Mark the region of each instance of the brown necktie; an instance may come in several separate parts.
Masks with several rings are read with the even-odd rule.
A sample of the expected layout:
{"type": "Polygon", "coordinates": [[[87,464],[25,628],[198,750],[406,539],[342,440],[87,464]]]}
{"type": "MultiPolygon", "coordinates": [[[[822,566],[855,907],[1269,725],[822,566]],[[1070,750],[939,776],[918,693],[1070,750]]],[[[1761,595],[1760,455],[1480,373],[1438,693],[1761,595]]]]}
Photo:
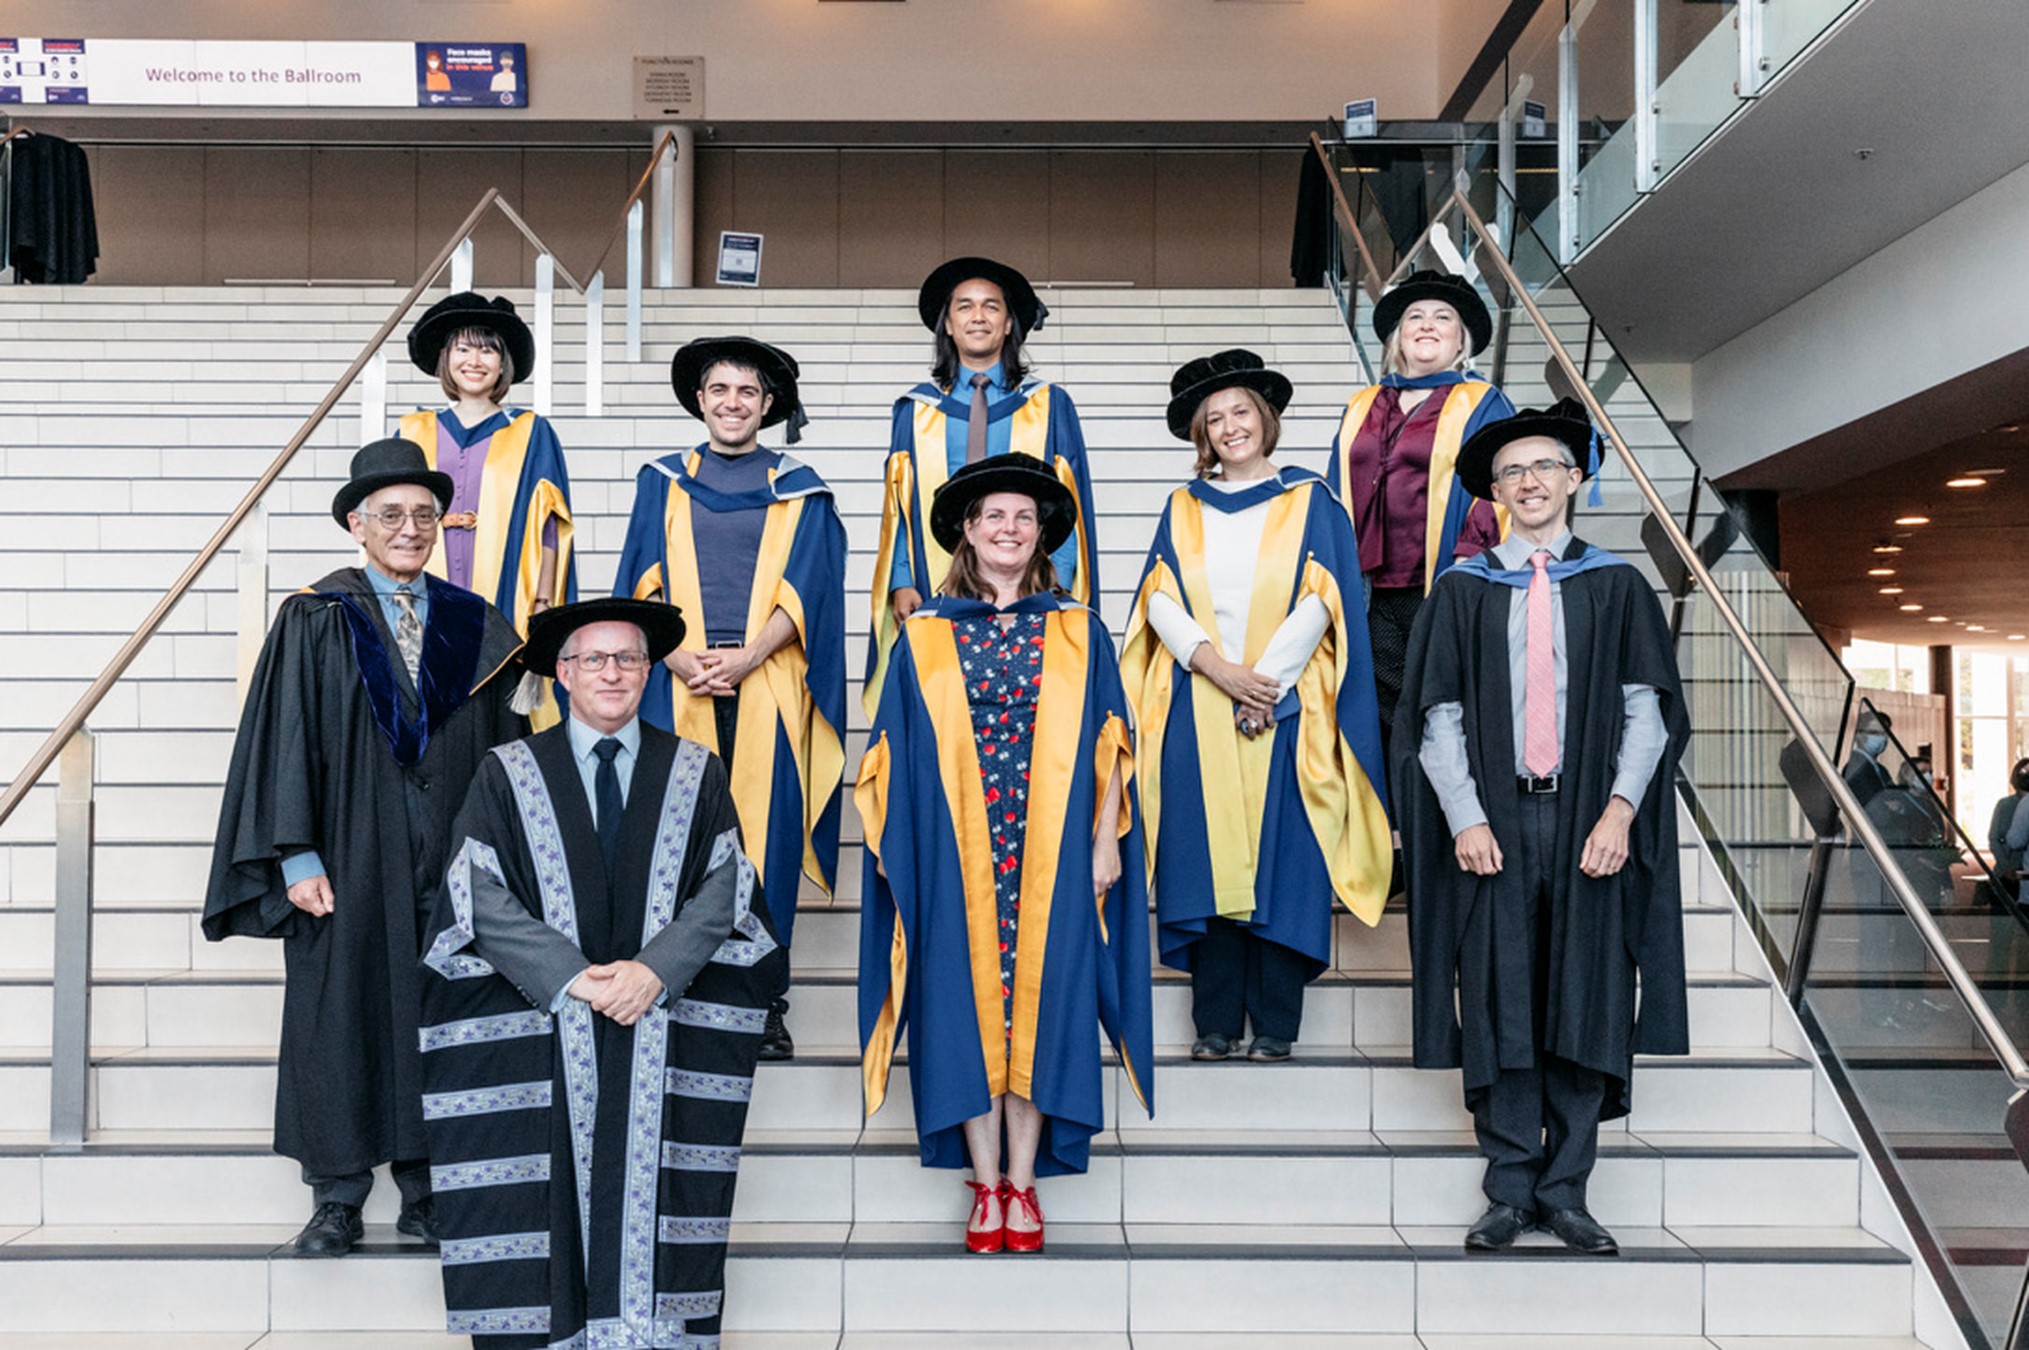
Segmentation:
{"type": "Polygon", "coordinates": [[[975,373],[969,376],[973,392],[968,422],[966,463],[973,464],[981,462],[987,455],[987,433],[988,411],[986,390],[991,378],[985,373],[975,373]]]}
{"type": "Polygon", "coordinates": [[[412,683],[418,680],[423,641],[423,629],[415,609],[415,596],[406,586],[392,592],[392,598],[401,612],[395,630],[397,647],[412,683]]]}

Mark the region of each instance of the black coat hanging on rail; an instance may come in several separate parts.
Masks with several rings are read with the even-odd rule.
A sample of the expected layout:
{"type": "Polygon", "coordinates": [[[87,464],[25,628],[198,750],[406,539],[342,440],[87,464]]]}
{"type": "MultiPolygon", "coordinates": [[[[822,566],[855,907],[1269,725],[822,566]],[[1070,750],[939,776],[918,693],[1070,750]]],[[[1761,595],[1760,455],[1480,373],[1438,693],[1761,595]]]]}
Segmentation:
{"type": "Polygon", "coordinates": [[[95,270],[99,249],[88,164],[83,148],[57,137],[36,133],[15,138],[9,148],[11,155],[8,256],[19,283],[82,284],[95,270]]]}

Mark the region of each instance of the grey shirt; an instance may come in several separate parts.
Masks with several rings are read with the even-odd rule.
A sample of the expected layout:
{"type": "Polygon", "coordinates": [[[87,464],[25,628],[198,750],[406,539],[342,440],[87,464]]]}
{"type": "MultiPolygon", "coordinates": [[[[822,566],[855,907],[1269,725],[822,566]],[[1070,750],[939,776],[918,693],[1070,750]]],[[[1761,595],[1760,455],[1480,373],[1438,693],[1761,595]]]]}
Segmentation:
{"type": "MultiPolygon", "coordinates": [[[[1471,775],[1463,731],[1463,706],[1457,702],[1444,702],[1427,709],[1418,757],[1454,835],[1487,820],[1471,775]]],[[[1624,725],[1612,793],[1638,808],[1668,740],[1656,689],[1643,683],[1622,685],[1624,725]]],[[[1507,633],[1516,777],[1530,776],[1524,762],[1527,647],[1527,588],[1513,588],[1507,633]]],[[[1552,580],[1551,591],[1556,722],[1559,746],[1564,745],[1569,681],[1562,583],[1552,580]]],[[[1513,536],[1493,549],[1494,560],[1505,570],[1528,569],[1531,556],[1540,547],[1513,536]]],[[[1566,529],[1547,547],[1553,558],[1561,558],[1572,540],[1566,529]]]]}

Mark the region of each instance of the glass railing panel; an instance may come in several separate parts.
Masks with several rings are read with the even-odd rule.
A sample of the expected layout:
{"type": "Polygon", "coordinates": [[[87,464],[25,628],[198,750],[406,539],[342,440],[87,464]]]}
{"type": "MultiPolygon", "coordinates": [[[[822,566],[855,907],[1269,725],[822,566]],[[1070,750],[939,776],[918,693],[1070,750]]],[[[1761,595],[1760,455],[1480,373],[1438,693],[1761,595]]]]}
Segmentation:
{"type": "Polygon", "coordinates": [[[1742,106],[1736,91],[1740,72],[1736,4],[1715,5],[1706,0],[1659,0],[1655,174],[1658,179],[1675,168],[1742,106]]]}
{"type": "Polygon", "coordinates": [[[1763,79],[1781,70],[1829,28],[1837,19],[1856,6],[1859,0],[1762,0],[1760,11],[1763,79]]]}
{"type": "Polygon", "coordinates": [[[1577,242],[1580,248],[1597,237],[1637,202],[1634,50],[1636,0],[1596,0],[1577,29],[1574,41],[1578,117],[1577,242]]]}

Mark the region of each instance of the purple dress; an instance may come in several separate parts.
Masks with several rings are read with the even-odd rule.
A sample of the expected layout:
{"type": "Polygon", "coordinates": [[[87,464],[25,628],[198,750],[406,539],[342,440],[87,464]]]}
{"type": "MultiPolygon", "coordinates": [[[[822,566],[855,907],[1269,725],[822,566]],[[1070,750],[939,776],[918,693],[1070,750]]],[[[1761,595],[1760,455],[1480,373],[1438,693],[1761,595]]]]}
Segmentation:
{"type": "Polygon", "coordinates": [[[1045,614],[1016,614],[1013,625],[1004,631],[997,616],[983,615],[953,620],[954,637],[969,703],[992,844],[1005,1030],[1012,1037],[1012,988],[1016,958],[1022,854],[1025,842],[1030,757],[1043,667],[1045,614]]]}

